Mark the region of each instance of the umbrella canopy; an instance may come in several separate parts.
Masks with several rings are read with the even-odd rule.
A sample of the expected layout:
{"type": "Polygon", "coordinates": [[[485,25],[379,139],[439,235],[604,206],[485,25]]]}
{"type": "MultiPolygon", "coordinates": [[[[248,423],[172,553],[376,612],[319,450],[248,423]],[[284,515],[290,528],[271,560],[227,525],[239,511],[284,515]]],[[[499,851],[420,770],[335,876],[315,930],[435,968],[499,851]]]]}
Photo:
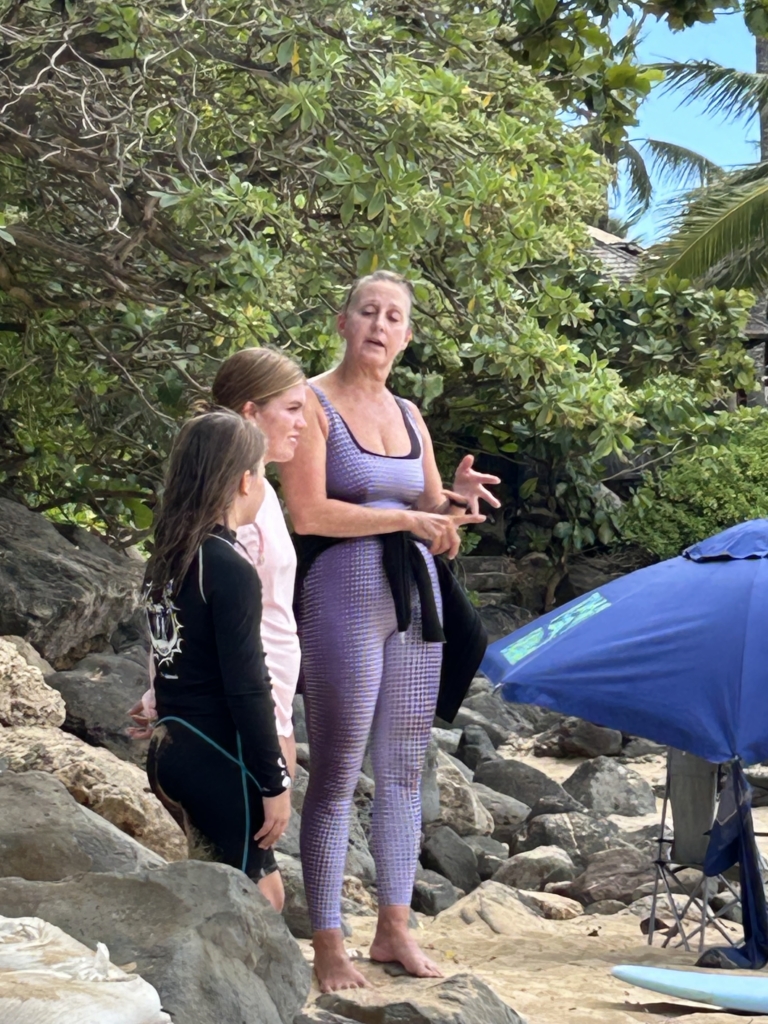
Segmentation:
{"type": "Polygon", "coordinates": [[[480,668],[509,701],[541,705],[694,753],[717,764],[739,757],[748,764],[768,759],[768,519],[759,519],[735,526],[686,550],[683,555],[626,575],[540,618],[489,647],[480,668]]]}

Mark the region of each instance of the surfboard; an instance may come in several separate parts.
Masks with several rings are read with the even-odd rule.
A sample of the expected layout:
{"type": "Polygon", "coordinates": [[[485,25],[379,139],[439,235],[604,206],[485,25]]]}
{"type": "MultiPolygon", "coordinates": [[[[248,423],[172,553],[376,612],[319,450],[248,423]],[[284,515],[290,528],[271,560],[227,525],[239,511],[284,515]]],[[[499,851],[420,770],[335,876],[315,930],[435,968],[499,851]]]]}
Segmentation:
{"type": "Polygon", "coordinates": [[[768,1013],[768,977],[737,975],[727,971],[710,973],[639,966],[621,965],[613,968],[611,973],[620,980],[656,992],[727,1009],[768,1013]]]}

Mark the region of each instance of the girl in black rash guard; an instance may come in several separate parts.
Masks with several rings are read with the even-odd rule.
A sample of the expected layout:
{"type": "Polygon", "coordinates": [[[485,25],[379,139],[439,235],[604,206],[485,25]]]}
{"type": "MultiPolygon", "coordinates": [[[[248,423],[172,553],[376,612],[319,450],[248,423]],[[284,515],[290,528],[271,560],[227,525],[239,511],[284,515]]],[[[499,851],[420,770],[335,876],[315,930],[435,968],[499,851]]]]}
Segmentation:
{"type": "Polygon", "coordinates": [[[155,529],[155,548],[146,573],[146,603],[153,653],[158,721],[150,747],[147,769],[152,789],[186,831],[191,856],[224,862],[245,870],[279,911],[282,892],[272,848],[287,826],[290,813],[290,781],[277,736],[271,687],[260,640],[261,592],[257,571],[235,549],[235,529],[253,521],[263,498],[263,439],[257,428],[233,413],[221,411],[194,418],[183,427],[172,452],[162,507],[155,529]]]}

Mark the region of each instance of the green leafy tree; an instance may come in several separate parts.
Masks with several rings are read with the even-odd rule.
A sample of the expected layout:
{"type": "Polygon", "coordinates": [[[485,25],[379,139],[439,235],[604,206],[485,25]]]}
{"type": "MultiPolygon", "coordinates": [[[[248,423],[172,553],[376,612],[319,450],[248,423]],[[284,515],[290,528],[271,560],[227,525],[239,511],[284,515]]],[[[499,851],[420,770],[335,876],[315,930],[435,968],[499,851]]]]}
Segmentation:
{"type": "MultiPolygon", "coordinates": [[[[205,391],[219,360],[240,345],[277,344],[299,357],[310,374],[327,366],[339,352],[333,312],[352,276],[385,266],[408,273],[415,283],[415,340],[398,370],[398,390],[417,399],[429,414],[445,461],[467,447],[483,450],[529,475],[526,501],[542,500],[551,514],[545,541],[562,554],[601,533],[594,491],[602,460],[659,440],[663,415],[651,424],[619,357],[595,344],[593,325],[611,289],[591,268],[585,224],[601,216],[611,172],[607,161],[652,79],[633,63],[630,41],[617,50],[606,33],[611,4],[346,3],[312,0],[254,5],[237,0],[208,3],[41,3],[2,7],[0,162],[0,483],[6,491],[51,514],[85,516],[125,544],[147,535],[169,438],[192,398],[205,391]]],[[[743,300],[734,295],[734,317],[721,337],[703,348],[694,394],[725,392],[744,369],[732,352],[743,300]]],[[[688,3],[658,10],[670,17],[711,8],[688,3]]],[[[685,317],[668,334],[685,349],[685,317]]],[[[692,375],[682,358],[675,365],[676,381],[692,375]]]]}
{"type": "Polygon", "coordinates": [[[710,443],[677,455],[665,470],[647,479],[622,517],[623,536],[643,545],[649,550],[663,557],[676,556],[687,546],[735,524],[757,517],[768,517],[768,465],[764,456],[768,442],[768,414],[763,410],[741,410],[735,413],[722,413],[710,443]]]}

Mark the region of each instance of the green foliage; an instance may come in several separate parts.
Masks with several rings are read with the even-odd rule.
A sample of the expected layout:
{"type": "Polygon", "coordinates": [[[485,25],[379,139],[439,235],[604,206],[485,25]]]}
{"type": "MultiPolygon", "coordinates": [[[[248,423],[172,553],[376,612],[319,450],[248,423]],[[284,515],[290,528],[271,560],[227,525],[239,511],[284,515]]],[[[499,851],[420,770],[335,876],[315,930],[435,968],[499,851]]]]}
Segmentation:
{"type": "MultiPolygon", "coordinates": [[[[603,214],[610,168],[599,155],[619,146],[639,100],[659,74],[634,62],[634,34],[615,44],[607,34],[611,3],[430,3],[360,3],[319,0],[113,3],[91,0],[62,5],[41,2],[8,7],[0,82],[8,100],[0,133],[0,486],[37,508],[93,520],[126,544],[147,534],[170,436],[194,397],[204,394],[220,359],[242,345],[277,344],[298,357],[309,374],[325,369],[339,353],[333,314],[351,277],[383,266],[408,273],[415,286],[415,340],[396,372],[396,389],[415,398],[430,416],[444,468],[468,447],[515,463],[537,482],[525,501],[534,544],[561,553],[613,536],[613,513],[594,489],[604,462],[699,429],[699,399],[719,396],[745,370],[735,350],[742,298],[700,296],[667,306],[641,290],[627,297],[591,269],[585,225],[603,214]],[[705,309],[720,316],[720,335],[707,334],[699,322],[705,309]],[[669,375],[676,401],[665,405],[661,370],[669,375]],[[657,345],[652,319],[665,320],[657,345]]],[[[687,0],[674,10],[700,10],[687,0]]]]}
{"type": "Polygon", "coordinates": [[[710,185],[690,193],[672,223],[670,236],[653,249],[652,255],[655,265],[676,274],[728,286],[764,290],[768,283],[768,162],[762,162],[722,176],[710,185]]]}
{"type": "Polygon", "coordinates": [[[733,525],[756,517],[768,517],[768,412],[762,408],[719,414],[710,443],[701,445],[694,451],[682,451],[661,471],[648,477],[623,516],[621,525],[625,537],[636,541],[663,557],[677,556],[683,548],[733,525]]]}

